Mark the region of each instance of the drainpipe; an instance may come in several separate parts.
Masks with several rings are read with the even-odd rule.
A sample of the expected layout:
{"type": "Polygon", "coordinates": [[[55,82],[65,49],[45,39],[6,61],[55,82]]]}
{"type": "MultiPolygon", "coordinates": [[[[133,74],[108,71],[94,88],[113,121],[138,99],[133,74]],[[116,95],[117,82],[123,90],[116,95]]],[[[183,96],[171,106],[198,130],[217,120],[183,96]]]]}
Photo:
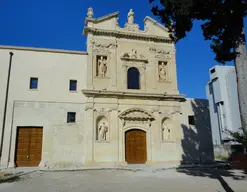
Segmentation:
{"type": "Polygon", "coordinates": [[[14,56],[13,52],[9,52],[10,57],[9,60],[9,66],[8,73],[7,82],[6,93],[5,102],[4,111],[3,118],[2,129],[1,140],[0,155],[0,160],[2,156],[3,143],[5,126],[6,117],[7,107],[8,100],[9,86],[10,76],[11,70],[12,60],[13,54],[14,56]]]}

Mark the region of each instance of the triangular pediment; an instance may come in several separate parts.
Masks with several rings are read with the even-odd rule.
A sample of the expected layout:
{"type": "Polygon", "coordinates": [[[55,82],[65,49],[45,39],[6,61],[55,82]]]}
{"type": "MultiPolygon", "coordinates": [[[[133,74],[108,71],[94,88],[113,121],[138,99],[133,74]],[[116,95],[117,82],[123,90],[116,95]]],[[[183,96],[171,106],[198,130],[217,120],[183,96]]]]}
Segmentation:
{"type": "Polygon", "coordinates": [[[158,36],[169,37],[170,33],[168,29],[169,28],[167,28],[163,25],[159,23],[159,22],[148,16],[144,19],[145,28],[146,27],[148,35],[149,34],[156,35],[158,36]]]}
{"type": "Polygon", "coordinates": [[[148,15],[144,20],[144,30],[140,29],[138,24],[134,22],[134,13],[131,9],[127,16],[127,21],[124,26],[125,27],[120,27],[118,24],[118,12],[115,12],[98,18],[94,18],[93,8],[89,8],[86,20],[87,25],[84,29],[84,35],[88,35],[86,34],[91,33],[94,35],[117,37],[125,38],[130,39],[134,39],[152,41],[158,42],[173,43],[173,41],[170,37],[170,33],[168,29],[164,26],[150,17],[148,15]]]}

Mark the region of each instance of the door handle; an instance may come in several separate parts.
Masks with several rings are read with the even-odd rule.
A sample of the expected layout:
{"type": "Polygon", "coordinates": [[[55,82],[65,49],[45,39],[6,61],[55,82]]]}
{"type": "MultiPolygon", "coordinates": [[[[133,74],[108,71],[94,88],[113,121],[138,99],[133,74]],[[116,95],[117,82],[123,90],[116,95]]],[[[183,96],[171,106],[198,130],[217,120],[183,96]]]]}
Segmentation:
{"type": "Polygon", "coordinates": [[[29,159],[29,155],[28,154],[26,158],[29,159]]]}

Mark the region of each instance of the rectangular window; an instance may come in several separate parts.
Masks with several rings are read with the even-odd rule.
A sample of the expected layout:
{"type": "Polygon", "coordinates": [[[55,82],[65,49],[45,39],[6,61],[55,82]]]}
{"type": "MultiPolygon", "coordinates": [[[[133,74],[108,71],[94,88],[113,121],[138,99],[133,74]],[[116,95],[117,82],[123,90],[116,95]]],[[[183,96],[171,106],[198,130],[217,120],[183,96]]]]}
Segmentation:
{"type": "Polygon", "coordinates": [[[195,117],[193,116],[188,116],[189,125],[195,125],[195,117]]]}
{"type": "Polygon", "coordinates": [[[38,78],[35,78],[31,77],[30,80],[30,89],[37,89],[38,87],[38,78]]]}
{"type": "Polygon", "coordinates": [[[70,80],[70,85],[69,90],[72,91],[76,91],[77,89],[77,80],[70,80]]]}
{"type": "Polygon", "coordinates": [[[76,122],[76,113],[74,112],[68,112],[67,115],[67,123],[72,123],[76,122]]]}
{"type": "Polygon", "coordinates": [[[210,70],[211,74],[215,73],[215,68],[213,68],[212,70],[211,68],[211,72],[210,70]]]}

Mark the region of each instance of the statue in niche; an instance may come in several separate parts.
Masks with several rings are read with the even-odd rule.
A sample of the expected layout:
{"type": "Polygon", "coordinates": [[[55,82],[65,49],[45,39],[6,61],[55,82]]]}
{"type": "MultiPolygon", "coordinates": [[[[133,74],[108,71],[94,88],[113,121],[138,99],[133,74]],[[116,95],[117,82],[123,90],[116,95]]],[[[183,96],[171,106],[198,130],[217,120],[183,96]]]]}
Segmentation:
{"type": "Polygon", "coordinates": [[[133,24],[134,22],[134,13],[132,9],[131,8],[128,14],[128,24],[133,24]]]}
{"type": "Polygon", "coordinates": [[[98,76],[103,77],[105,77],[107,72],[107,57],[102,56],[101,55],[99,60],[98,58],[98,76]]]}
{"type": "Polygon", "coordinates": [[[164,81],[168,80],[167,79],[167,63],[164,62],[160,62],[159,67],[159,80],[164,81]]]}
{"type": "Polygon", "coordinates": [[[163,141],[171,139],[171,130],[170,129],[165,122],[163,122],[162,127],[162,137],[163,141]]]}
{"type": "Polygon", "coordinates": [[[108,127],[104,121],[103,123],[99,125],[98,132],[98,140],[102,141],[106,140],[106,134],[108,131],[108,127]]]}

